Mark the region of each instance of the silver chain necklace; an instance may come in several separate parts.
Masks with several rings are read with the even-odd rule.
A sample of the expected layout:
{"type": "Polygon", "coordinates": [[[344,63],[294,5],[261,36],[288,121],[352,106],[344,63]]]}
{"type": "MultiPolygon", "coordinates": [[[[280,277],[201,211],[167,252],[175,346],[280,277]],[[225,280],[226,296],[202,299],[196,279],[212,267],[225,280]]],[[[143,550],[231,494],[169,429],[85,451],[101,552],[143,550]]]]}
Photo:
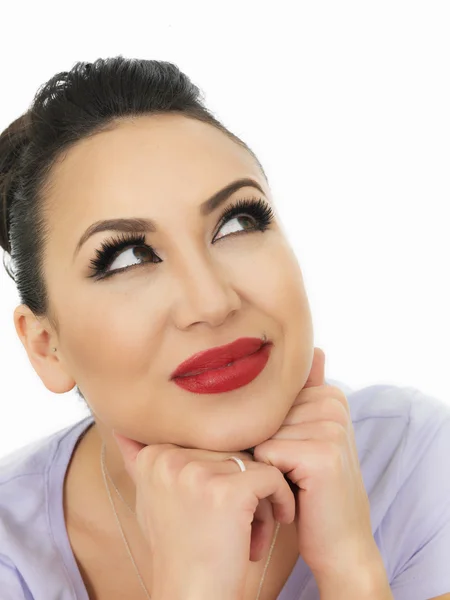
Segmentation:
{"type": "MultiPolygon", "coordinates": [[[[132,514],[136,516],[135,512],[128,504],[121,495],[109,474],[109,473],[106,467],[104,456],[105,452],[105,445],[103,442],[101,452],[101,468],[106,489],[113,511],[129,556],[133,565],[141,585],[148,599],[152,600],[145,586],[135,562],[122,528],[110,491],[106,478],[106,474],[122,502],[125,504],[132,514]]],[[[256,600],[259,600],[260,595],[265,576],[272,554],[278,532],[280,527],[280,523],[277,523],[277,525],[268,556],[260,582],[256,600]]]]}

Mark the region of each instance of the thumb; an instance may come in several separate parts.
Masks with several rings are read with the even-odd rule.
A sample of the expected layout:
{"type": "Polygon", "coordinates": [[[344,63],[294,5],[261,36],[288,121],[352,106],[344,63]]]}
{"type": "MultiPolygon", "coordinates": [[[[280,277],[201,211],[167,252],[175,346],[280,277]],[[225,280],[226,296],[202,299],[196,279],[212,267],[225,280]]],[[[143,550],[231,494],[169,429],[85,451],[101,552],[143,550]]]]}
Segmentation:
{"type": "Polygon", "coordinates": [[[303,388],[314,387],[318,387],[325,384],[325,354],[323,350],[318,347],[314,348],[313,360],[310,372],[307,380],[303,388]]]}
{"type": "Polygon", "coordinates": [[[137,484],[137,475],[136,460],[139,453],[146,445],[125,436],[113,430],[112,433],[118,446],[124,462],[125,468],[135,484],[137,484]]]}

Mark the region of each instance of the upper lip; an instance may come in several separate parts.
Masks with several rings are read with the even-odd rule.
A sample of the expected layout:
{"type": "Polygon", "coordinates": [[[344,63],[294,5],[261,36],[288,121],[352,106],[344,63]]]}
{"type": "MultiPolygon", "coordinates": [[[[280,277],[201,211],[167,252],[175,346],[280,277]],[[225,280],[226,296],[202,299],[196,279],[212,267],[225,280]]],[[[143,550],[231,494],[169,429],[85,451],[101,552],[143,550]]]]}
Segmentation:
{"type": "Polygon", "coordinates": [[[257,337],[242,337],[229,344],[208,349],[208,350],[199,352],[182,362],[171,375],[171,379],[181,376],[185,376],[189,374],[197,374],[204,371],[221,368],[236,360],[252,354],[260,349],[264,344],[269,342],[257,337]]]}

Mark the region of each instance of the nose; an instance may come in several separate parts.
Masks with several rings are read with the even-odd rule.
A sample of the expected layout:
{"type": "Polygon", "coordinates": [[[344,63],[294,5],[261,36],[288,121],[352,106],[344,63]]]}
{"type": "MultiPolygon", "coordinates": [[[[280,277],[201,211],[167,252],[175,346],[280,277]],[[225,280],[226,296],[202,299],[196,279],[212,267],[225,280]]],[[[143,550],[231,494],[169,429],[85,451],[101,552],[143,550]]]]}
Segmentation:
{"type": "Polygon", "coordinates": [[[185,327],[195,322],[206,322],[213,326],[217,326],[224,322],[229,314],[239,309],[241,305],[240,297],[233,287],[233,283],[230,279],[230,271],[226,271],[209,257],[199,257],[197,252],[195,262],[191,259],[181,266],[182,272],[179,276],[181,289],[176,309],[178,311],[177,320],[181,327],[185,327]]]}

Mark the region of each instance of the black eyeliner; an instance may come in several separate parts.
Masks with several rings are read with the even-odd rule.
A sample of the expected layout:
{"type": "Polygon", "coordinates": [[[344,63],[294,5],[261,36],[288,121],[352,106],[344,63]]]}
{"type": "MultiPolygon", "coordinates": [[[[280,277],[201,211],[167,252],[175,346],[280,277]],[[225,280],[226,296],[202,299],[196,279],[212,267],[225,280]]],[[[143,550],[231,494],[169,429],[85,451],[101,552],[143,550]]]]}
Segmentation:
{"type": "MultiPolygon", "coordinates": [[[[100,248],[95,250],[96,256],[90,262],[90,269],[93,273],[87,276],[98,280],[104,279],[121,272],[127,271],[136,266],[140,266],[141,263],[108,272],[108,268],[114,259],[124,250],[128,247],[139,246],[147,249],[152,256],[158,258],[152,247],[145,243],[145,233],[125,233],[121,235],[104,240],[101,244],[100,248]]],[[[237,216],[250,216],[255,222],[255,226],[247,232],[249,233],[256,231],[265,231],[274,219],[274,213],[272,208],[266,201],[261,198],[244,198],[227,207],[221,215],[216,233],[223,226],[225,222],[237,216]]],[[[245,230],[237,234],[246,233],[245,230]]]]}

